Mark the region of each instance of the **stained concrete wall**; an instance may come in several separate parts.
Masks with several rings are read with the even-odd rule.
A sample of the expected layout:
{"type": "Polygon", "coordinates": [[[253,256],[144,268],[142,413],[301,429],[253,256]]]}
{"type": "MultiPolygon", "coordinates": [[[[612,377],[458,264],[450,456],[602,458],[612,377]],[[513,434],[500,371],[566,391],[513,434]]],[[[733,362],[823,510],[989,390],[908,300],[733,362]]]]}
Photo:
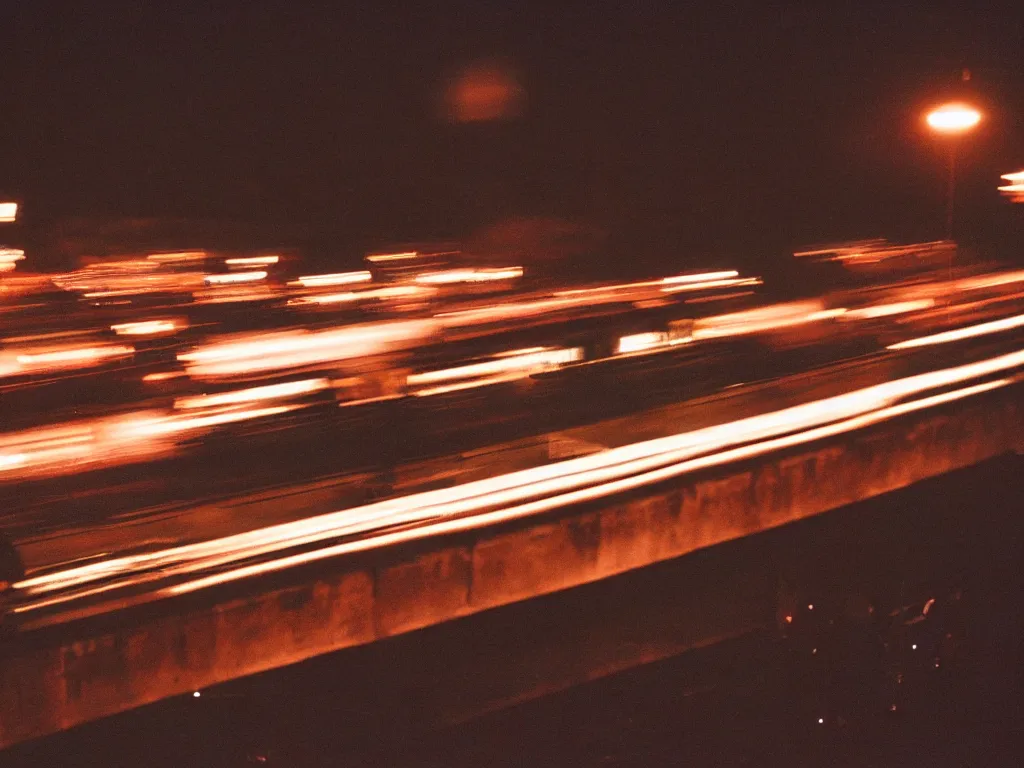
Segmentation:
{"type": "Polygon", "coordinates": [[[715,472],[595,506],[564,510],[558,515],[436,542],[436,546],[384,552],[370,564],[340,561],[334,571],[291,586],[267,587],[244,598],[166,606],[159,618],[138,618],[115,629],[101,630],[82,624],[74,638],[18,638],[0,651],[0,746],[8,745],[174,695],[523,600],[605,578],[863,500],[1009,452],[1024,450],[1024,407],[1017,387],[988,394],[941,411],[899,419],[830,443],[715,472]]]}

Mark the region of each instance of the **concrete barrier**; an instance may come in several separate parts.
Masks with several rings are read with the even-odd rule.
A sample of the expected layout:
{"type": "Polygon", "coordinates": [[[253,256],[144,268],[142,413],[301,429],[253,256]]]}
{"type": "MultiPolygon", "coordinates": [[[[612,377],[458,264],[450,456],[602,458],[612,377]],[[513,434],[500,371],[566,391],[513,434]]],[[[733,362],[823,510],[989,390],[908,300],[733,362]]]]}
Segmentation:
{"type": "Polygon", "coordinates": [[[378,553],[373,557],[336,563],[313,574],[295,573],[290,584],[251,582],[249,597],[209,595],[126,617],[114,629],[85,621],[45,635],[29,635],[6,641],[0,652],[0,746],[5,746],[168,697],[500,606],[592,582],[877,496],[1011,451],[1024,452],[1024,414],[1019,386],[983,395],[944,409],[900,418],[826,443],[697,476],[598,504],[560,510],[558,514],[378,553]]]}

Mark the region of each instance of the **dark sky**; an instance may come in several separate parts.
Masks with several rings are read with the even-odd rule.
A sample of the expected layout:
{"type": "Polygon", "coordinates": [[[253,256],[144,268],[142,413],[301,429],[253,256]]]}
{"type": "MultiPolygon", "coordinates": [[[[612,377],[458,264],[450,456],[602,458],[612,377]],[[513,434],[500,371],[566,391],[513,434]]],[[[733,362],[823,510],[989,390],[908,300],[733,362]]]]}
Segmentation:
{"type": "Polygon", "coordinates": [[[960,89],[985,106],[987,120],[962,150],[962,234],[980,241],[1021,240],[1024,209],[1004,204],[995,193],[999,173],[1024,167],[1024,2],[982,3],[826,3],[752,10],[753,4],[630,3],[477,2],[424,4],[416,10],[338,3],[155,3],[145,11],[133,5],[5,0],[0,6],[0,190],[20,196],[36,214],[172,215],[276,221],[316,233],[344,253],[387,240],[459,235],[508,215],[552,215],[589,221],[608,229],[620,254],[760,257],[800,243],[855,236],[930,237],[941,235],[944,151],[921,127],[921,110],[960,89]],[[480,60],[495,60],[517,74],[526,95],[524,114],[511,121],[452,125],[439,119],[438,100],[447,78],[480,60]],[[973,72],[970,83],[959,82],[964,66],[973,72]]]}

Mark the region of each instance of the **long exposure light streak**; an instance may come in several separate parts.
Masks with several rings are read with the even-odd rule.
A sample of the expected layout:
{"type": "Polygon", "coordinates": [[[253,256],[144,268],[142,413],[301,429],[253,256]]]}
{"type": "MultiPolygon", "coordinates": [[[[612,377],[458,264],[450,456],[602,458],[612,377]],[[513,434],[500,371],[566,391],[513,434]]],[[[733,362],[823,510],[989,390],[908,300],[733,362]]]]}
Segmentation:
{"type": "Polygon", "coordinates": [[[901,379],[716,426],[642,442],[586,456],[435,491],[429,491],[217,539],[149,553],[125,556],[33,577],[14,585],[26,595],[58,594],[15,607],[21,612],[104,593],[125,585],[137,586],[168,578],[181,577],[302,546],[325,543],[347,536],[375,534],[373,543],[347,542],[238,568],[169,587],[159,594],[167,596],[356,549],[383,545],[395,536],[416,537],[418,528],[396,533],[394,528],[430,524],[433,530],[444,523],[473,527],[511,515],[614,493],[635,483],[654,482],[659,473],[679,473],[829,436],[1017,381],[1008,377],[922,398],[929,390],[963,384],[982,377],[1008,373],[1024,364],[1024,350],[985,360],[901,379]],[[74,591],[79,586],[107,579],[114,580],[74,591]],[[920,397],[912,402],[899,402],[907,397],[920,397]]]}
{"type": "Polygon", "coordinates": [[[901,350],[924,346],[947,343],[1010,330],[1024,326],[1024,315],[1015,316],[917,338],[889,345],[888,350],[901,350]]]}
{"type": "Polygon", "coordinates": [[[223,584],[328,558],[404,543],[409,541],[470,530],[542,513],[555,508],[594,500],[667,480],[682,474],[740,461],[862,428],[910,413],[990,391],[1016,382],[1010,379],[1000,379],[899,405],[798,434],[757,443],[685,462],[616,481],[517,506],[480,514],[471,518],[443,519],[429,526],[385,533],[372,538],[348,542],[267,562],[245,566],[221,573],[202,577],[162,589],[160,597],[177,596],[223,584]]]}

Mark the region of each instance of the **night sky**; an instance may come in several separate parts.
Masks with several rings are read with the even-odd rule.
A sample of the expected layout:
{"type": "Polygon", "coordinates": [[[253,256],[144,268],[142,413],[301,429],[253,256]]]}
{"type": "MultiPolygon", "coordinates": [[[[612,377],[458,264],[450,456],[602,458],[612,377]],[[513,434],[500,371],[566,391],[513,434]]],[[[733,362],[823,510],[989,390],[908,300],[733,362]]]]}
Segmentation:
{"type": "Polygon", "coordinates": [[[942,235],[945,152],[923,128],[922,110],[948,96],[967,96],[984,107],[987,120],[962,148],[960,237],[990,246],[1024,242],[1024,206],[1009,206],[995,193],[999,174],[1024,167],[1024,2],[943,4],[858,3],[749,10],[746,4],[633,3],[477,2],[422,5],[418,10],[322,3],[169,3],[145,10],[111,3],[69,4],[7,0],[0,5],[0,191],[19,197],[33,216],[176,216],[273,222],[286,232],[303,232],[343,259],[385,241],[461,236],[508,216],[557,216],[608,232],[608,258],[637,263],[729,259],[748,264],[780,255],[796,245],[851,237],[934,238],[942,235]],[[520,116],[504,120],[451,124],[440,107],[446,83],[484,61],[516,77],[525,96],[520,116]]]}

